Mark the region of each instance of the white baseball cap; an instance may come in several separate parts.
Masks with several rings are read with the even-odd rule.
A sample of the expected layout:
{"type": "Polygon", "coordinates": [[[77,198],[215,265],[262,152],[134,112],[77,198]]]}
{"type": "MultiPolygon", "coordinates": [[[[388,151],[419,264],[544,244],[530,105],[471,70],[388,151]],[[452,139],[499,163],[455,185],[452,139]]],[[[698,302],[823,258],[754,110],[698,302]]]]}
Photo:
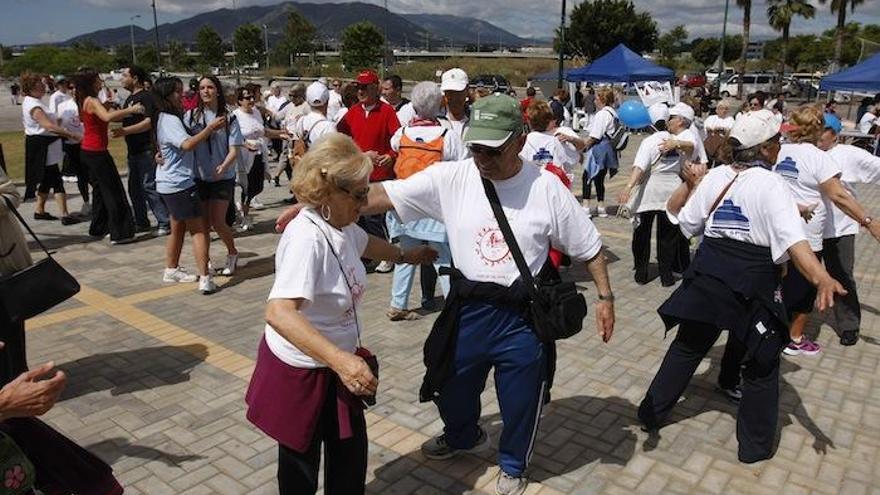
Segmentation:
{"type": "Polygon", "coordinates": [[[670,115],[670,111],[668,105],[663,102],[659,102],[652,105],[648,108],[648,113],[650,117],[651,122],[655,124],[660,121],[668,121],[670,115]]]}
{"type": "Polygon", "coordinates": [[[309,105],[313,107],[320,107],[327,103],[329,99],[329,91],[327,87],[320,82],[316,81],[309,85],[306,90],[306,100],[309,105]]]}
{"type": "Polygon", "coordinates": [[[695,113],[692,107],[685,103],[679,102],[669,109],[669,116],[679,116],[684,118],[693,123],[695,117],[695,113]]]}
{"type": "Polygon", "coordinates": [[[464,90],[468,87],[469,81],[468,77],[465,71],[459,68],[454,68],[443,72],[441,79],[441,91],[460,91],[464,90]]]}
{"type": "Polygon", "coordinates": [[[747,112],[740,115],[736,120],[730,132],[729,137],[737,140],[739,144],[735,149],[747,149],[761,144],[773,138],[780,133],[780,124],[771,111],[766,109],[763,109],[755,111],[747,112]]]}

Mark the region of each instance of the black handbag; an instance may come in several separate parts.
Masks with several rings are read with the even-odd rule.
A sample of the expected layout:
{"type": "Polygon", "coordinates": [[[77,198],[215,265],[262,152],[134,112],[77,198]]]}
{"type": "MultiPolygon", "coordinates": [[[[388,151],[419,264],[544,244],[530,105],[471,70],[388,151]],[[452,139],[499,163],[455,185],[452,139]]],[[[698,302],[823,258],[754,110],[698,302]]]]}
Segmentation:
{"type": "Polygon", "coordinates": [[[9,199],[4,197],[8,207],[47,255],[47,257],[24,269],[0,278],[0,302],[11,321],[24,321],[40,314],[65,301],[80,291],[80,286],[74,277],[58,264],[19,213],[9,199]]]}
{"type": "Polygon", "coordinates": [[[574,283],[562,281],[555,269],[549,277],[544,274],[548,271],[546,265],[537,279],[533,277],[525,260],[501,206],[494,185],[487,179],[481,178],[485,192],[501,231],[519,270],[522,282],[526,285],[531,298],[528,314],[533,329],[540,340],[545,343],[570,337],[580,332],[583,327],[583,321],[587,314],[587,304],[582,294],[578,293],[574,283]]]}

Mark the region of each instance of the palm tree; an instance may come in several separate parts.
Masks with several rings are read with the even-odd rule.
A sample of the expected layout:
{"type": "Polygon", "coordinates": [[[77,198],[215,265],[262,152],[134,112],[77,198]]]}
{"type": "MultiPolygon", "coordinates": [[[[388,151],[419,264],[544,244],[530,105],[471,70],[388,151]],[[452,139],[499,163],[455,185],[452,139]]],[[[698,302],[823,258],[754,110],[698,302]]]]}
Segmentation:
{"type": "Polygon", "coordinates": [[[743,82],[746,65],[746,60],[749,43],[750,26],[751,8],[752,4],[751,0],[736,0],[737,5],[743,9],[743,28],[741,54],[738,70],[739,76],[737,94],[739,98],[743,98],[743,82]]]}
{"type": "Polygon", "coordinates": [[[777,80],[777,91],[781,90],[787,57],[787,51],[789,39],[791,22],[795,16],[800,16],[806,19],[814,18],[816,9],[806,0],[771,0],[766,12],[770,23],[773,28],[782,32],[782,54],[780,62],[779,76],[777,80]]]}
{"type": "MultiPolygon", "coordinates": [[[[846,14],[847,6],[849,6],[850,11],[854,11],[856,5],[864,3],[864,0],[831,0],[830,5],[832,13],[837,13],[837,20],[835,46],[833,63],[834,71],[839,70],[841,63],[841,58],[846,21],[846,14]]],[[[821,4],[825,4],[829,0],[819,0],[821,4]]]]}

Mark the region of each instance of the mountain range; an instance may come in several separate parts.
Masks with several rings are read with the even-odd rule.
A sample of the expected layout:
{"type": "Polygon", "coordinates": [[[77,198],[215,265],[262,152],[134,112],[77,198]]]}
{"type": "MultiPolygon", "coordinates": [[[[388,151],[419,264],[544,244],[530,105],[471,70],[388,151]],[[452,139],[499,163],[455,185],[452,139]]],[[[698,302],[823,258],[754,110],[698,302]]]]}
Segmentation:
{"type": "MultiPolygon", "coordinates": [[[[165,23],[158,26],[160,44],[174,39],[185,44],[193,43],[197,32],[203,26],[209,26],[216,30],[224,40],[231,40],[234,31],[239,25],[251,23],[261,26],[266,24],[271,44],[282,37],[288,10],[297,10],[315,26],[319,34],[319,42],[324,41],[332,45],[339,39],[342,31],[351,24],[362,21],[370,21],[384,31],[390,45],[435,49],[439,46],[477,44],[479,38],[481,45],[494,46],[519,47],[535,43],[535,41],[522,38],[483,20],[447,15],[421,14],[396,14],[376,5],[359,2],[345,3],[311,3],[286,2],[275,5],[259,5],[243,7],[234,10],[225,8],[203,13],[172,23],[165,23]]],[[[68,44],[89,40],[98,45],[106,47],[130,43],[130,25],[101,30],[73,37],[62,44],[68,44]]],[[[134,26],[134,39],[137,44],[153,43],[155,30],[134,26]]]]}

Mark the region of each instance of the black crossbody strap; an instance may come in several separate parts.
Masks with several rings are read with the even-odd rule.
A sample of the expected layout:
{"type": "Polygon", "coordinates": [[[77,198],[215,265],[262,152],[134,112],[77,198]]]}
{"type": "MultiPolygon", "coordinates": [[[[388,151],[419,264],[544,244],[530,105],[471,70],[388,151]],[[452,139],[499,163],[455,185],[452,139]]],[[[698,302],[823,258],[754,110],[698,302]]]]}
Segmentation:
{"type": "Polygon", "coordinates": [[[502,208],[494,186],[490,180],[481,177],[482,184],[486,195],[500,229],[509,248],[521,275],[522,279],[526,284],[533,299],[538,297],[535,281],[524,258],[504,212],[502,208]]]}
{"type": "Polygon", "coordinates": [[[3,199],[6,201],[8,209],[13,213],[29,233],[44,252],[47,256],[51,258],[51,254],[36,235],[34,232],[17,210],[10,199],[3,195],[3,199]]]}

